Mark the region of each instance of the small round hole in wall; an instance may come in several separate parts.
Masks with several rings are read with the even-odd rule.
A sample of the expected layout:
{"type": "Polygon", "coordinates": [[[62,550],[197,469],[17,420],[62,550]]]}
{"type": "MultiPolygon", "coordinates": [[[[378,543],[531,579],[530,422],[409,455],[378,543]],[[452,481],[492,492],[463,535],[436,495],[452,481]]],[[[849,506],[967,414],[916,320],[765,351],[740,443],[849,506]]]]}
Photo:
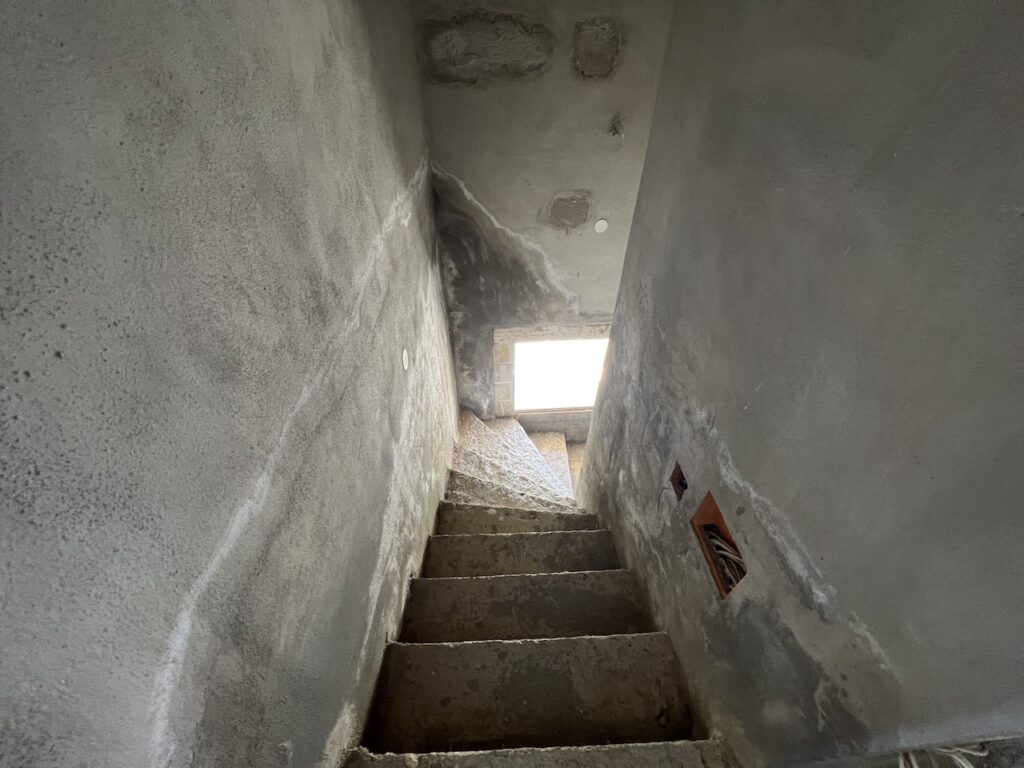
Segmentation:
{"type": "Polygon", "coordinates": [[[410,358],[409,354],[408,349],[402,349],[402,365],[404,370],[408,371],[410,363],[410,358]]]}
{"type": "Polygon", "coordinates": [[[602,234],[607,231],[609,225],[607,220],[603,218],[597,220],[594,224],[594,231],[599,234],[602,234]]]}

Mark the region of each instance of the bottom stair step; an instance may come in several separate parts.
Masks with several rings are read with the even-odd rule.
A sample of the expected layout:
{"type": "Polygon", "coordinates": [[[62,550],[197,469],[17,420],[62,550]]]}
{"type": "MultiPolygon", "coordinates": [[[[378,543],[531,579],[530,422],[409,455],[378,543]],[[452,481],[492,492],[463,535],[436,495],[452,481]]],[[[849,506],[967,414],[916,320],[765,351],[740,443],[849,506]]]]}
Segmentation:
{"type": "Polygon", "coordinates": [[[639,768],[727,768],[717,742],[703,740],[545,748],[524,748],[504,750],[415,754],[373,754],[361,749],[354,751],[345,764],[345,768],[639,768]]]}
{"type": "Polygon", "coordinates": [[[683,695],[679,668],[672,648],[664,632],[591,637],[427,644],[392,644],[387,649],[364,742],[374,752],[428,752],[682,740],[690,735],[691,721],[683,695]]]}

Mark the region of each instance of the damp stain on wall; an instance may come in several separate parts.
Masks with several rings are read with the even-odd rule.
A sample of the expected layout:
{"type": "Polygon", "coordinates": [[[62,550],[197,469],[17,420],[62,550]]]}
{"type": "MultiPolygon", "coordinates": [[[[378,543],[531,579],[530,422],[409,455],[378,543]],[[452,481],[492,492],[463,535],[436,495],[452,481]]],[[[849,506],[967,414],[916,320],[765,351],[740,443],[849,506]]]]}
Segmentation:
{"type": "Polygon", "coordinates": [[[548,64],[555,42],[554,36],[546,26],[522,15],[475,9],[443,19],[427,19],[420,24],[421,62],[426,76],[433,82],[455,84],[475,84],[514,79],[540,74],[548,64]]]}
{"type": "Polygon", "coordinates": [[[460,403],[485,418],[494,416],[492,362],[493,328],[500,326],[518,326],[548,322],[571,322],[578,318],[578,298],[564,284],[548,254],[530,238],[503,225],[477,200],[461,180],[435,165],[434,178],[438,253],[445,279],[445,292],[456,367],[460,403]]]}
{"type": "Polygon", "coordinates": [[[623,43],[621,24],[614,18],[591,18],[577,22],[574,27],[573,46],[573,65],[578,76],[586,78],[604,78],[613,74],[623,43]]]}
{"type": "Polygon", "coordinates": [[[578,189],[570,192],[557,194],[552,200],[543,216],[545,224],[556,229],[562,230],[567,233],[583,226],[589,218],[591,203],[591,194],[589,190],[578,189]]]}

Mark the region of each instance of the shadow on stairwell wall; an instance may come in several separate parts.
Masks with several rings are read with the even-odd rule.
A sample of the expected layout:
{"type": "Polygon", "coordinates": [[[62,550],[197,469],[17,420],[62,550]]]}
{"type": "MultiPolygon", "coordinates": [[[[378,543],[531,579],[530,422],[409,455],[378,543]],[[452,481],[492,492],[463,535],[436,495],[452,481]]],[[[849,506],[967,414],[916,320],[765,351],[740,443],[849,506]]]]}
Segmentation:
{"type": "Polygon", "coordinates": [[[495,415],[494,385],[492,371],[493,329],[504,326],[524,326],[551,322],[578,323],[587,319],[578,312],[578,297],[563,284],[548,254],[533,240],[502,225],[474,196],[462,181],[434,164],[435,219],[437,228],[437,253],[441,266],[455,361],[460,404],[487,420],[495,415]]]}

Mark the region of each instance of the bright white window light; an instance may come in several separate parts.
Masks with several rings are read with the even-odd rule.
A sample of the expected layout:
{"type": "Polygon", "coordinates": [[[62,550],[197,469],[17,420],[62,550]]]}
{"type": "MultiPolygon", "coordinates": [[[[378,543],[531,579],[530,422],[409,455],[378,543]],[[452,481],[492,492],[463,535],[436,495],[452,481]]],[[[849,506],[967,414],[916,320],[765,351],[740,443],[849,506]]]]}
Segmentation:
{"type": "Polygon", "coordinates": [[[577,339],[522,342],[514,343],[514,410],[519,411],[593,407],[603,368],[608,339],[577,339]]]}

